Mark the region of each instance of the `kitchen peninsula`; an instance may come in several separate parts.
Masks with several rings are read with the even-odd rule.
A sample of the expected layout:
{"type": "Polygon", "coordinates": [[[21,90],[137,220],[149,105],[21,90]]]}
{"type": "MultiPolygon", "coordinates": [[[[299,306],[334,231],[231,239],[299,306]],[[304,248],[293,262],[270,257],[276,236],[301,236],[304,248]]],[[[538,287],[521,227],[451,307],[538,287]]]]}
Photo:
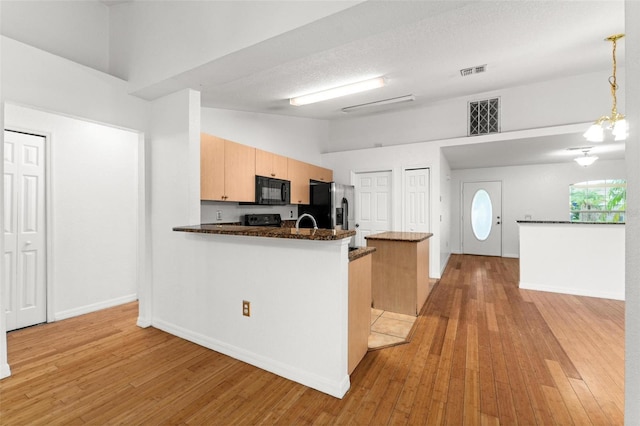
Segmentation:
{"type": "MultiPolygon", "coordinates": [[[[155,317],[163,319],[155,322],[154,326],[191,341],[339,398],[349,389],[349,255],[348,244],[355,231],[276,228],[223,225],[197,225],[173,228],[181,233],[179,246],[188,247],[190,258],[188,265],[178,265],[189,270],[182,274],[190,279],[176,280],[174,288],[165,288],[162,294],[153,293],[155,317]],[[243,315],[243,301],[250,302],[249,316],[243,315]],[[171,310],[166,313],[157,310],[171,310]]],[[[367,256],[371,251],[360,251],[359,256],[367,256]]]]}
{"type": "Polygon", "coordinates": [[[519,220],[520,268],[520,277],[519,288],[526,289],[620,300],[625,300],[625,223],[602,223],[584,222],[519,220]]]}

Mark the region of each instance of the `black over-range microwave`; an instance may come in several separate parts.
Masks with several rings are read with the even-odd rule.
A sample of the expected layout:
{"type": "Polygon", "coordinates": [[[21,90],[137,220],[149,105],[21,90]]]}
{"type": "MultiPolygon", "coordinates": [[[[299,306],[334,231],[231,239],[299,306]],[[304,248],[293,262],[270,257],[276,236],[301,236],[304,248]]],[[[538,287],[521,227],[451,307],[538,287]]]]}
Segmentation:
{"type": "Polygon", "coordinates": [[[260,176],[256,176],[255,193],[255,203],[262,205],[286,205],[290,204],[290,181],[260,176]]]}

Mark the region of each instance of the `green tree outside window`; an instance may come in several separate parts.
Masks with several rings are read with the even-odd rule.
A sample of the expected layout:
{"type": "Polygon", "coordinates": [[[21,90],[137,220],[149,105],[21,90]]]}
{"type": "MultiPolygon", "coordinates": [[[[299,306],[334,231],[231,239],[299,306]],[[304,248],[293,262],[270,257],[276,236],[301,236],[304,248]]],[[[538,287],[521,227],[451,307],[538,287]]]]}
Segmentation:
{"type": "Polygon", "coordinates": [[[577,222],[625,222],[626,198],[626,181],[618,179],[616,180],[603,180],[582,182],[570,185],[570,220],[577,222]]]}

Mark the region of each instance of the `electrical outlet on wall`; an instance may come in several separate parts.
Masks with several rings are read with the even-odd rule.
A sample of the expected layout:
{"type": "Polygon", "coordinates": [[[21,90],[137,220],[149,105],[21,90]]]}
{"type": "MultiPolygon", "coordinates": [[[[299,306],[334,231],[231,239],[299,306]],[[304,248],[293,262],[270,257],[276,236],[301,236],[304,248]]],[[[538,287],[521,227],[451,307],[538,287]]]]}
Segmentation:
{"type": "Polygon", "coordinates": [[[251,317],[250,316],[250,302],[245,300],[243,300],[242,305],[242,310],[243,316],[251,317]]]}
{"type": "Polygon", "coordinates": [[[216,213],[216,220],[222,220],[222,210],[217,210],[216,213]]]}

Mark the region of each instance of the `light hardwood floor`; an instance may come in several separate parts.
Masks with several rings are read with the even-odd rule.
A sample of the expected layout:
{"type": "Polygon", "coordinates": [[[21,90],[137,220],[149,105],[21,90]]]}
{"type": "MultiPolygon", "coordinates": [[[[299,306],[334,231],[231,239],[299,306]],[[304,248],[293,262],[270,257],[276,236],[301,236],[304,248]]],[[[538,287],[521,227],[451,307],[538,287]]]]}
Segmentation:
{"type": "Polygon", "coordinates": [[[624,302],[518,290],[518,261],[514,259],[453,255],[440,283],[434,288],[419,318],[411,343],[368,353],[351,376],[351,389],[342,401],[152,328],[142,329],[135,326],[137,307],[135,303],[63,321],[8,333],[9,361],[14,375],[0,382],[0,424],[284,424],[426,424],[542,424],[623,424],[624,326],[624,302]]]}

